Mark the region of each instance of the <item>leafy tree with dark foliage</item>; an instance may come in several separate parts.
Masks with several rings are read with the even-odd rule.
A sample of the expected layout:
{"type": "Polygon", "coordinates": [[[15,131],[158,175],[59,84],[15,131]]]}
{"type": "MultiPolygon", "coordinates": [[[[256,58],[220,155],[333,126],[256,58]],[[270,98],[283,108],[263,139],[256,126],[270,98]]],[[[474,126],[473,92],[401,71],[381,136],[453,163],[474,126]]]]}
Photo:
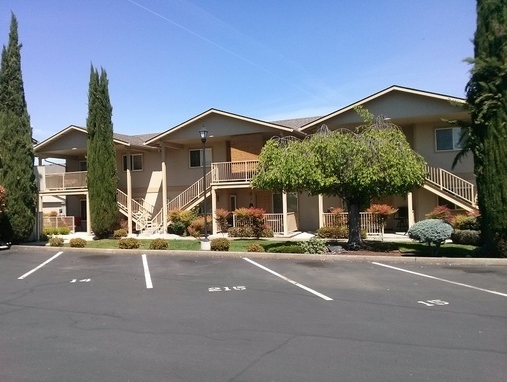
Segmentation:
{"type": "Polygon", "coordinates": [[[474,65],[471,71],[471,77],[466,87],[468,106],[471,112],[472,124],[464,147],[474,154],[474,168],[478,191],[478,203],[481,216],[481,231],[484,242],[482,249],[485,256],[496,256],[507,257],[507,0],[477,0],[477,27],[474,38],[474,58],[469,60],[474,65]]]}
{"type": "Polygon", "coordinates": [[[32,234],[35,222],[37,194],[37,188],[33,169],[34,155],[32,140],[32,131],[26,103],[21,68],[21,46],[18,42],[18,25],[16,17],[12,13],[8,45],[2,49],[0,76],[0,184],[6,189],[5,204],[5,210],[0,220],[0,230],[3,240],[17,242],[25,241],[32,234]]]}
{"type": "Polygon", "coordinates": [[[92,65],[91,70],[89,88],[89,98],[87,124],[88,137],[87,146],[87,182],[89,193],[91,221],[92,230],[98,239],[107,237],[112,233],[117,220],[118,207],[116,201],[116,192],[118,179],[114,144],[113,139],[112,110],[108,88],[108,81],[106,72],[102,68],[100,75],[92,65]]]}

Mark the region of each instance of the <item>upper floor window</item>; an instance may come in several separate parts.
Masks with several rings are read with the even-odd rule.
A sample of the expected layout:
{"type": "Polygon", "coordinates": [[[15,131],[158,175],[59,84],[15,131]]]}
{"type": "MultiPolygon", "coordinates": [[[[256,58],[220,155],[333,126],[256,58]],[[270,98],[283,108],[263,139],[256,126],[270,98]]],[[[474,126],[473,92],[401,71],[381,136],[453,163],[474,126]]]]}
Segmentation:
{"type": "Polygon", "coordinates": [[[435,130],[436,151],[441,151],[460,150],[462,147],[460,141],[462,135],[464,131],[461,127],[454,127],[452,128],[440,128],[435,130]]]}
{"type": "MultiPolygon", "coordinates": [[[[189,166],[192,168],[198,167],[202,167],[203,163],[202,162],[202,149],[191,149],[193,150],[189,150],[189,166]]],[[[210,148],[206,148],[205,151],[206,167],[210,167],[212,160],[212,149],[210,148]]]]}
{"type": "Polygon", "coordinates": [[[122,167],[123,171],[127,171],[127,163],[128,165],[127,159],[130,155],[130,170],[133,171],[142,171],[143,169],[143,154],[131,154],[129,155],[126,154],[122,155],[122,167]]]}

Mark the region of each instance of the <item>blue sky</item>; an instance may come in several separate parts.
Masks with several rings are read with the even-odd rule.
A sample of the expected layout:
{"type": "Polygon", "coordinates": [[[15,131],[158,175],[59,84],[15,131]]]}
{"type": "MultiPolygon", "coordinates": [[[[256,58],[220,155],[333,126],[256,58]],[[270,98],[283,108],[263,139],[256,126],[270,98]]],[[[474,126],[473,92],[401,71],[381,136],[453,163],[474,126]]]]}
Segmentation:
{"type": "Polygon", "coordinates": [[[462,60],[473,55],[473,37],[476,19],[475,0],[143,0],[1,0],[0,5],[0,43],[7,44],[11,10],[15,13],[19,24],[19,37],[22,44],[22,66],[26,97],[35,139],[43,140],[72,124],[84,126],[86,121],[88,84],[91,64],[107,71],[115,132],[126,134],[162,132],[210,108],[214,108],[269,121],[281,119],[324,115],[392,85],[398,85],[461,97],[469,77],[470,66],[462,60]]]}

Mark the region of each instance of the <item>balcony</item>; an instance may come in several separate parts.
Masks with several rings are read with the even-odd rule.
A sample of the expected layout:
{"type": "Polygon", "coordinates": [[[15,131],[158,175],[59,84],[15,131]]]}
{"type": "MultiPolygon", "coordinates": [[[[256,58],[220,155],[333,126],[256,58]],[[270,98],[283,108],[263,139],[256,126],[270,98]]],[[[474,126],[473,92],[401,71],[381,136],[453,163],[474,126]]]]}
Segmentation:
{"type": "Polygon", "coordinates": [[[40,185],[40,191],[62,191],[82,189],[87,189],[87,171],[80,171],[78,172],[66,172],[50,174],[46,174],[43,176],[43,180],[40,185]]]}
{"type": "Polygon", "coordinates": [[[212,182],[213,184],[226,183],[249,183],[256,171],[258,163],[258,160],[247,160],[249,161],[226,162],[218,162],[212,163],[211,168],[212,182]]]}

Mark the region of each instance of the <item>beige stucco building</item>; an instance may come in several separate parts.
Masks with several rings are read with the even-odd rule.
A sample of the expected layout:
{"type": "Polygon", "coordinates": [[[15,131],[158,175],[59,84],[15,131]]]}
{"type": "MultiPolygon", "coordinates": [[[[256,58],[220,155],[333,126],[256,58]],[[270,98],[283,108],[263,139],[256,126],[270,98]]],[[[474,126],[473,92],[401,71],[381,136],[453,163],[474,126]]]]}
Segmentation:
{"type": "MultiPolygon", "coordinates": [[[[255,171],[258,156],[265,142],[275,136],[294,136],[300,138],[313,133],[325,125],[331,130],[355,127],[363,123],[353,107],[362,105],[376,116],[382,115],[401,128],[412,148],[423,156],[428,164],[428,175],[424,185],[403,196],[393,196],[380,201],[399,208],[399,213],[388,222],[388,230],[406,230],[409,225],[421,219],[437,205],[446,204],[458,212],[469,211],[475,207],[475,183],[472,157],[466,158],[452,170],[451,165],[459,149],[460,128],[449,125],[448,120],[469,120],[468,112],[463,108],[465,101],[459,98],[396,86],[393,86],[324,116],[269,122],[218,110],[211,109],[161,133],[130,136],[114,134],[119,178],[118,187],[118,210],[129,219],[129,232],[165,232],[168,222],[167,211],[176,208],[185,209],[198,207],[207,198],[208,213],[220,207],[232,211],[237,208],[253,205],[266,210],[266,221],[278,235],[288,235],[296,231],[314,231],[324,224],[327,211],[330,207],[342,207],[342,201],[336,197],[312,196],[304,194],[277,194],[267,191],[250,189],[250,181],[255,171]],[[203,187],[203,153],[199,130],[204,127],[210,132],[205,144],[205,165],[206,183],[203,187]]],[[[46,173],[45,166],[37,166],[39,185],[39,203],[41,211],[48,198],[66,198],[66,214],[78,217],[83,230],[90,231],[88,192],[86,185],[86,157],[87,133],[84,127],[70,126],[35,146],[35,154],[41,164],[43,159],[54,158],[65,161],[65,173],[55,174],[46,173]]]]}

